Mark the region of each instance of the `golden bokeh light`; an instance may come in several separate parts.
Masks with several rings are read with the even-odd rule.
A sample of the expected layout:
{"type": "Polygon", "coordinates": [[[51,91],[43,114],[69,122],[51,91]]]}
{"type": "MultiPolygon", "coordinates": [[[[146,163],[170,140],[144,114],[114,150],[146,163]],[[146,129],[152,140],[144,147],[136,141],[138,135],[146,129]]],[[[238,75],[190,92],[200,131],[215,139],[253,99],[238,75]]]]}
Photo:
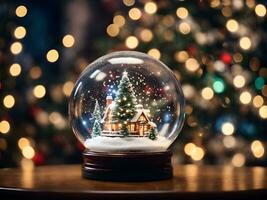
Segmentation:
{"type": "Polygon", "coordinates": [[[201,93],[202,97],[206,100],[211,100],[213,98],[214,94],[213,90],[209,87],[206,87],[202,89],[201,93]]]}
{"type": "Polygon", "coordinates": [[[187,143],[184,147],[184,151],[186,155],[191,156],[192,153],[195,147],[196,147],[194,143],[187,143]]]}
{"type": "Polygon", "coordinates": [[[250,49],[251,45],[251,41],[250,38],[246,37],[242,37],[239,42],[240,47],[244,50],[246,50],[250,49]]]}
{"type": "Polygon", "coordinates": [[[263,97],[259,95],[255,96],[253,99],[253,103],[254,107],[259,108],[263,105],[264,101],[263,97]]]}
{"type": "Polygon", "coordinates": [[[140,39],[144,42],[150,42],[153,38],[153,34],[151,30],[147,29],[143,29],[140,33],[140,39]]]}
{"type": "Polygon", "coordinates": [[[10,75],[16,77],[17,75],[18,77],[21,72],[21,66],[17,63],[15,63],[11,65],[9,69],[9,71],[10,75]]]}
{"type": "Polygon", "coordinates": [[[22,17],[26,16],[27,12],[27,8],[25,6],[21,5],[17,7],[15,11],[15,12],[18,17],[22,17]]]}
{"type": "Polygon", "coordinates": [[[199,70],[199,64],[197,60],[193,58],[190,58],[186,60],[185,65],[186,69],[191,72],[195,72],[198,68],[199,70]]]}
{"type": "Polygon", "coordinates": [[[267,119],[267,106],[265,105],[263,106],[261,106],[259,110],[259,116],[264,119],[267,119]]]}
{"type": "Polygon", "coordinates": [[[3,119],[0,123],[0,132],[3,134],[7,134],[8,133],[10,129],[10,125],[8,121],[4,120],[3,119]]]}
{"type": "Polygon", "coordinates": [[[153,48],[148,51],[148,55],[149,55],[157,59],[160,59],[161,55],[160,51],[158,49],[154,48],[153,48]]]}
{"type": "Polygon", "coordinates": [[[137,47],[139,43],[138,39],[134,36],[130,36],[126,38],[125,43],[125,44],[128,48],[133,49],[137,47]]]}
{"type": "Polygon", "coordinates": [[[22,51],[23,47],[21,43],[19,42],[15,42],[10,46],[10,50],[12,54],[16,55],[20,53],[22,51]]]}
{"type": "Polygon", "coordinates": [[[244,155],[240,153],[238,153],[234,155],[231,162],[232,162],[232,165],[236,167],[242,167],[245,163],[246,160],[244,155]]]}
{"type": "Polygon", "coordinates": [[[4,106],[7,108],[12,108],[15,104],[15,99],[12,95],[8,95],[4,97],[3,102],[4,106]]]}
{"type": "Polygon", "coordinates": [[[237,32],[239,27],[238,22],[236,20],[232,19],[231,19],[227,21],[226,26],[227,30],[231,32],[237,32]]]}
{"type": "Polygon", "coordinates": [[[74,45],[75,41],[75,39],[72,35],[68,34],[69,35],[65,35],[62,40],[63,45],[68,48],[72,47],[74,45]]]}
{"type": "Polygon", "coordinates": [[[113,22],[113,23],[117,25],[119,27],[120,27],[124,26],[125,22],[125,20],[124,16],[120,15],[116,15],[115,17],[114,15],[113,22]]]}
{"type": "Polygon", "coordinates": [[[133,9],[130,9],[128,14],[131,19],[133,20],[137,20],[141,18],[142,14],[140,10],[141,9],[135,8],[131,8],[133,9]]]}
{"type": "Polygon", "coordinates": [[[152,14],[156,13],[157,9],[157,5],[153,2],[149,2],[145,3],[144,9],[146,13],[151,14],[152,14]]]}
{"type": "Polygon", "coordinates": [[[179,31],[183,34],[185,35],[190,33],[191,29],[190,25],[186,22],[183,22],[179,24],[179,31]]]}
{"type": "Polygon", "coordinates": [[[31,68],[29,72],[31,78],[33,79],[37,79],[42,75],[42,71],[40,67],[36,66],[35,66],[31,68]]]}
{"type": "Polygon", "coordinates": [[[254,140],[251,144],[251,150],[253,154],[256,158],[261,158],[264,154],[265,150],[263,145],[262,142],[261,142],[258,140],[254,140]]]}
{"type": "Polygon", "coordinates": [[[45,96],[46,92],[46,90],[44,86],[42,85],[38,85],[34,87],[33,92],[34,96],[37,98],[43,98],[45,96]]]}
{"type": "Polygon", "coordinates": [[[181,19],[186,19],[188,16],[188,10],[187,9],[183,7],[179,7],[176,11],[177,18],[178,17],[181,19]]]}
{"type": "Polygon", "coordinates": [[[255,8],[255,12],[257,16],[262,17],[264,17],[266,14],[266,7],[262,4],[258,4],[255,8]]]}
{"type": "Polygon", "coordinates": [[[202,158],[203,160],[203,158],[205,154],[204,150],[200,147],[195,147],[192,152],[191,155],[192,160],[196,161],[200,161],[202,158]]]}
{"type": "Polygon", "coordinates": [[[135,0],[123,0],[123,3],[127,6],[131,6],[135,4],[135,0]]]}
{"type": "Polygon", "coordinates": [[[185,51],[177,51],[175,54],[175,60],[182,63],[186,61],[189,57],[188,53],[185,51]]]}
{"type": "Polygon", "coordinates": [[[17,27],[14,31],[14,37],[18,39],[21,39],[25,37],[26,35],[26,29],[22,26],[17,27]]]}
{"type": "Polygon", "coordinates": [[[245,77],[241,75],[238,75],[234,77],[233,82],[233,83],[236,88],[240,88],[244,87],[246,82],[245,77]]]}
{"type": "Polygon", "coordinates": [[[107,27],[106,31],[108,35],[112,37],[116,37],[119,33],[120,29],[119,31],[119,28],[117,24],[111,24],[107,27]]]}
{"type": "Polygon", "coordinates": [[[30,146],[26,146],[22,149],[22,153],[24,157],[28,159],[32,159],[35,155],[35,153],[34,149],[30,146]]]}
{"type": "Polygon", "coordinates": [[[234,125],[232,125],[234,124],[230,122],[226,122],[222,124],[221,130],[224,135],[232,135],[234,133],[235,129],[234,125]]]}
{"type": "Polygon", "coordinates": [[[18,142],[18,146],[21,150],[27,146],[30,146],[30,141],[26,138],[23,137],[19,139],[18,142]]]}
{"type": "Polygon", "coordinates": [[[251,102],[252,98],[251,94],[249,93],[251,92],[245,91],[241,93],[239,99],[242,104],[249,104],[251,102]]]}
{"type": "Polygon", "coordinates": [[[63,87],[62,90],[63,88],[63,92],[66,96],[70,96],[73,88],[74,87],[74,83],[70,81],[66,81],[68,82],[64,83],[63,87]]]}
{"type": "Polygon", "coordinates": [[[48,51],[46,55],[47,60],[52,63],[56,62],[58,60],[59,56],[59,54],[57,50],[53,49],[52,49],[48,51]]]}

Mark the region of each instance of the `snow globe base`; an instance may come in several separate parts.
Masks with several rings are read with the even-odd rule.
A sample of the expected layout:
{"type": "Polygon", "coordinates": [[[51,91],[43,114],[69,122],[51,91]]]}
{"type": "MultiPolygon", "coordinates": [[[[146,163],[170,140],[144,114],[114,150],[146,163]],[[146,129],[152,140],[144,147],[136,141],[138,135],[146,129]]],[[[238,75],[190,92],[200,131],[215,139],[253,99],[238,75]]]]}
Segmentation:
{"type": "Polygon", "coordinates": [[[157,152],[137,152],[117,153],[95,152],[88,150],[84,150],[83,157],[84,161],[82,167],[82,173],[83,177],[90,179],[98,180],[113,181],[148,181],[168,179],[173,176],[171,161],[172,154],[169,150],[157,152]]]}

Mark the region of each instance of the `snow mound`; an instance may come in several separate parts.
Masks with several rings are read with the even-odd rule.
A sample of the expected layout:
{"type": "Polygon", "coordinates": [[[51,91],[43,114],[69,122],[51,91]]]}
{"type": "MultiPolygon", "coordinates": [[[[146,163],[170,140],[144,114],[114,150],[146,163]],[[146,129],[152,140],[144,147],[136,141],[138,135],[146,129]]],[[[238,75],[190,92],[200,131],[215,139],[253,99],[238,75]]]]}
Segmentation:
{"type": "Polygon", "coordinates": [[[169,146],[171,143],[171,141],[161,136],[157,136],[157,139],[153,140],[152,140],[147,137],[112,137],[98,136],[86,140],[84,144],[86,148],[91,150],[100,152],[115,151],[159,151],[166,150],[169,146]]]}

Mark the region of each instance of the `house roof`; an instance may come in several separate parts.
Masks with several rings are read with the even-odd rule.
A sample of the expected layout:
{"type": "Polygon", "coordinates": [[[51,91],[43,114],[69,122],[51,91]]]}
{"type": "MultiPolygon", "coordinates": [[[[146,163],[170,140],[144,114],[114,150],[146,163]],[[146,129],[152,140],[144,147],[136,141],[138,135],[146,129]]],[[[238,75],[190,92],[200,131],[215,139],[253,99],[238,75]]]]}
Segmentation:
{"type": "Polygon", "coordinates": [[[132,119],[131,118],[131,122],[136,122],[143,113],[144,115],[148,122],[149,121],[150,121],[147,115],[148,115],[149,111],[148,109],[138,109],[136,113],[132,119]]]}
{"type": "Polygon", "coordinates": [[[112,112],[115,106],[115,102],[113,101],[106,109],[104,115],[104,116],[101,121],[101,123],[104,123],[107,117],[108,117],[108,113],[110,109],[112,112]]]}

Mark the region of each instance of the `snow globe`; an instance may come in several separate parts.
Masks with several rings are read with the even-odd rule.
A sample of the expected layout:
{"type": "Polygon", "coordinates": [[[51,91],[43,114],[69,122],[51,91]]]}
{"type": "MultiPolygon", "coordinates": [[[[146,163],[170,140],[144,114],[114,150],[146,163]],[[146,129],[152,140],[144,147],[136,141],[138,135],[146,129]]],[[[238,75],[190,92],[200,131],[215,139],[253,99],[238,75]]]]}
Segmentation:
{"type": "Polygon", "coordinates": [[[130,181],[164,179],[172,177],[171,152],[169,148],[176,138],[181,130],[184,120],[184,97],[180,85],[171,70],[161,62],[143,53],[131,51],[119,51],[103,56],[92,63],[83,71],[75,85],[70,98],[69,107],[70,124],[75,135],[86,148],[83,154],[84,160],[82,168],[83,176],[87,178],[101,180],[130,181]]]}

